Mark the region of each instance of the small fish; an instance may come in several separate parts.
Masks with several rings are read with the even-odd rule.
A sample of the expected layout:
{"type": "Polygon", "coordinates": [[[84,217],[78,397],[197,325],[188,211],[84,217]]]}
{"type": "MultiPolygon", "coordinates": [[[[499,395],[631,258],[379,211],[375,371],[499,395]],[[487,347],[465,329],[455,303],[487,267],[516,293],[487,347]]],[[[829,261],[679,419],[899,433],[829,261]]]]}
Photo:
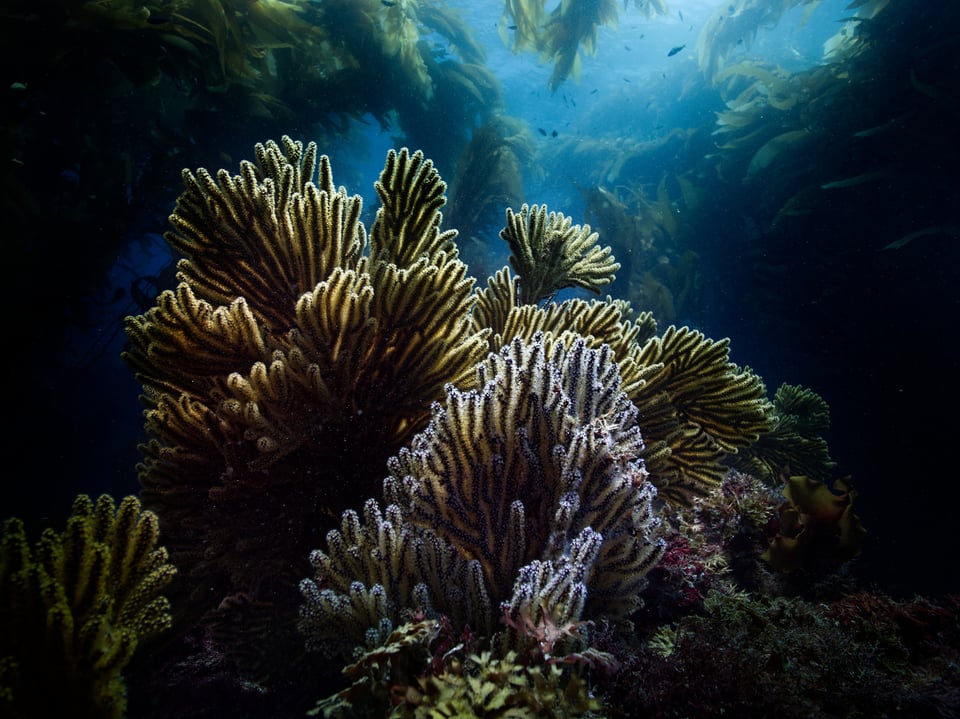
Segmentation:
{"type": "Polygon", "coordinates": [[[678,10],[678,15],[681,22],[683,22],[683,16],[682,11],[678,10]]]}
{"type": "Polygon", "coordinates": [[[79,185],[81,180],[78,170],[71,168],[67,168],[62,170],[59,176],[67,185],[79,185]]]}
{"type": "Polygon", "coordinates": [[[574,107],[576,107],[576,102],[571,97],[570,104],[574,107]]]}
{"type": "Polygon", "coordinates": [[[597,93],[598,92],[598,88],[594,88],[589,94],[591,94],[592,95],[597,93]]]}
{"type": "Polygon", "coordinates": [[[514,31],[518,28],[517,27],[516,25],[509,25],[507,26],[509,30],[514,31]]]}
{"type": "Polygon", "coordinates": [[[624,82],[629,83],[631,82],[631,80],[625,77],[623,79],[624,82]]]}
{"type": "Polygon", "coordinates": [[[542,128],[540,128],[538,127],[537,129],[540,134],[544,136],[548,135],[547,134],[546,131],[542,128]]]}
{"type": "Polygon", "coordinates": [[[558,136],[558,132],[554,129],[551,133],[552,138],[553,137],[557,137],[558,136]]]}
{"type": "Polygon", "coordinates": [[[381,0],[381,2],[384,6],[389,7],[393,7],[397,5],[397,2],[394,0],[381,0]]]}
{"type": "Polygon", "coordinates": [[[631,51],[631,47],[627,45],[624,45],[624,49],[627,51],[631,51]]]}
{"type": "Polygon", "coordinates": [[[686,46],[685,44],[671,48],[667,54],[668,58],[677,54],[683,50],[686,46]]]}

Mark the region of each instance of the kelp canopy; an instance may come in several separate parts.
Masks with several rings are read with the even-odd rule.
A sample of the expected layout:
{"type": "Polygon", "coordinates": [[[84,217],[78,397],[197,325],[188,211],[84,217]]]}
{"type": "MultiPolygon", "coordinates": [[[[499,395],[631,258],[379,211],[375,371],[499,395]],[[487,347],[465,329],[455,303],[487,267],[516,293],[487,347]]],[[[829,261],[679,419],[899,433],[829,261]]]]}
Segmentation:
{"type": "MultiPolygon", "coordinates": [[[[501,40],[514,52],[534,51],[545,61],[553,65],[553,71],[547,85],[554,91],[568,78],[579,79],[582,57],[596,54],[599,28],[603,26],[616,27],[619,15],[617,0],[563,0],[548,14],[546,10],[546,0],[505,0],[504,10],[498,25],[501,40]]],[[[667,13],[665,0],[633,0],[636,7],[648,17],[667,13]]],[[[625,7],[630,3],[626,0],[625,7]]]]}
{"type": "Polygon", "coordinates": [[[774,27],[787,12],[798,6],[805,6],[804,23],[821,0],[734,0],[718,7],[699,33],[696,50],[698,62],[705,75],[711,79],[722,68],[731,51],[742,46],[749,47],[760,30],[774,27]]]}

